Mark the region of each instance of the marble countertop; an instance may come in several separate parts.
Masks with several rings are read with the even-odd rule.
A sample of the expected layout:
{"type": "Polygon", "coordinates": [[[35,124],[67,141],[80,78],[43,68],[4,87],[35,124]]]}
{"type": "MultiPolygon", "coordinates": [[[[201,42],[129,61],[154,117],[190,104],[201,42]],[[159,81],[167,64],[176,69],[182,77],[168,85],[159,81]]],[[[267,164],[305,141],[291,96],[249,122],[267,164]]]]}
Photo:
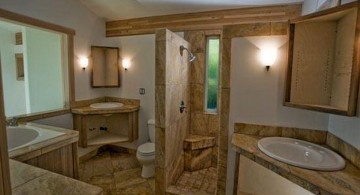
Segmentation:
{"type": "Polygon", "coordinates": [[[140,108],[141,107],[137,105],[125,104],[123,107],[114,109],[98,109],[92,108],[89,106],[84,107],[76,108],[71,109],[71,112],[75,114],[80,114],[84,115],[91,114],[107,114],[122,113],[126,113],[138,111],[140,108]]]}
{"type": "Polygon", "coordinates": [[[13,195],[19,194],[36,195],[46,194],[69,195],[81,194],[92,195],[101,195],[103,190],[99,187],[88,184],[65,176],[48,171],[10,159],[9,161],[10,167],[10,175],[12,191],[13,195]]]}
{"type": "Polygon", "coordinates": [[[37,143],[17,149],[9,152],[9,158],[13,159],[18,160],[17,157],[24,155],[28,156],[36,153],[39,154],[44,153],[50,150],[53,150],[55,146],[56,147],[60,147],[62,146],[57,143],[66,144],[73,143],[78,141],[78,131],[67,129],[56,127],[45,125],[38,124],[34,123],[26,123],[26,126],[31,127],[36,127],[49,130],[60,132],[64,133],[64,134],[57,137],[45,140],[41,142],[37,143]]]}
{"type": "Polygon", "coordinates": [[[291,181],[315,194],[360,194],[360,170],[348,161],[345,168],[343,170],[331,172],[316,171],[300,168],[286,164],[269,157],[258,149],[257,142],[263,137],[259,136],[247,135],[234,133],[232,137],[232,145],[234,150],[240,154],[246,157],[268,169],[291,181]]]}

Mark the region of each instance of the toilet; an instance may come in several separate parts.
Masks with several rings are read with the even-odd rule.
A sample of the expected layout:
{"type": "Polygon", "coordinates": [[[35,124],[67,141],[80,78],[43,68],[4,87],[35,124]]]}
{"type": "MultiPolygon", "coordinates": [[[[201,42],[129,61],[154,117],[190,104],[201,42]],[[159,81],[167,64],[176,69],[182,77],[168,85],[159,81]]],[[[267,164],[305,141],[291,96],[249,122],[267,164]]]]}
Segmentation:
{"type": "Polygon", "coordinates": [[[147,124],[149,132],[150,142],[145,143],[139,146],[137,149],[136,157],[142,166],[142,171],[141,176],[144,178],[149,178],[154,176],[155,170],[154,164],[155,158],[155,123],[154,119],[150,119],[147,124]]]}

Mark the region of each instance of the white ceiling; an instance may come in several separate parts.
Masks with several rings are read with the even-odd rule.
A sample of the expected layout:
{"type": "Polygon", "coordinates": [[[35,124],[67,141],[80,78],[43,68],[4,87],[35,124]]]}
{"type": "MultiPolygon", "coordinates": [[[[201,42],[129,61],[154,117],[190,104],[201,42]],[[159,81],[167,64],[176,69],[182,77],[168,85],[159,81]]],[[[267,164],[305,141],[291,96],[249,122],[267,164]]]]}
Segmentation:
{"type": "Polygon", "coordinates": [[[111,20],[115,20],[135,18],[153,16],[173,14],[182,13],[187,13],[205,11],[213,10],[230,9],[238,8],[242,7],[261,6],[267,5],[288,4],[303,2],[305,0],[79,0],[97,15],[103,18],[108,21],[111,20]]]}

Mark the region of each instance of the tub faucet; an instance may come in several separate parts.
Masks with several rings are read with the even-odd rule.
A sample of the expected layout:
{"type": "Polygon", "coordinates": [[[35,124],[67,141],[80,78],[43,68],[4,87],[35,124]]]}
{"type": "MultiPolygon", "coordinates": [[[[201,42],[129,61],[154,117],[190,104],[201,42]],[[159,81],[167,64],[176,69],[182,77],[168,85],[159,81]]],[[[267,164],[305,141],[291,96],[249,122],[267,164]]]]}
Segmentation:
{"type": "Polygon", "coordinates": [[[6,120],[6,125],[9,126],[17,126],[18,119],[15,117],[11,118],[6,120]]]}

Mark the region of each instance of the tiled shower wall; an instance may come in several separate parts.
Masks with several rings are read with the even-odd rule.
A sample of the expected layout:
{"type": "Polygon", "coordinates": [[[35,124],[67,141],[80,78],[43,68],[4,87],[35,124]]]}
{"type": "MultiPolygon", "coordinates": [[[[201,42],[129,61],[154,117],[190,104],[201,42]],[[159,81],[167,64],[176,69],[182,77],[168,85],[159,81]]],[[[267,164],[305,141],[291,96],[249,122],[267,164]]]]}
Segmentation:
{"type": "Polygon", "coordinates": [[[175,183],[182,173],[184,169],[184,159],[183,142],[189,131],[189,121],[190,117],[189,112],[179,113],[180,102],[184,100],[185,106],[190,107],[190,72],[188,58],[186,50],[183,56],[180,55],[180,44],[190,49],[190,44],[177,35],[168,30],[163,29],[156,32],[156,79],[155,98],[156,142],[156,161],[155,159],[156,174],[155,178],[156,182],[156,194],[165,194],[166,188],[170,185],[175,183]]]}
{"type": "MultiPolygon", "coordinates": [[[[204,111],[205,103],[205,83],[206,67],[205,63],[206,51],[206,36],[220,36],[222,31],[213,31],[191,31],[185,32],[185,39],[192,45],[191,50],[194,54],[196,56],[196,60],[191,63],[190,70],[190,95],[191,109],[190,132],[191,134],[209,136],[215,137],[216,143],[212,153],[212,166],[216,167],[218,158],[218,143],[220,124],[219,117],[218,113],[207,113],[204,111]]],[[[219,106],[220,99],[218,103],[219,106]]]]}

